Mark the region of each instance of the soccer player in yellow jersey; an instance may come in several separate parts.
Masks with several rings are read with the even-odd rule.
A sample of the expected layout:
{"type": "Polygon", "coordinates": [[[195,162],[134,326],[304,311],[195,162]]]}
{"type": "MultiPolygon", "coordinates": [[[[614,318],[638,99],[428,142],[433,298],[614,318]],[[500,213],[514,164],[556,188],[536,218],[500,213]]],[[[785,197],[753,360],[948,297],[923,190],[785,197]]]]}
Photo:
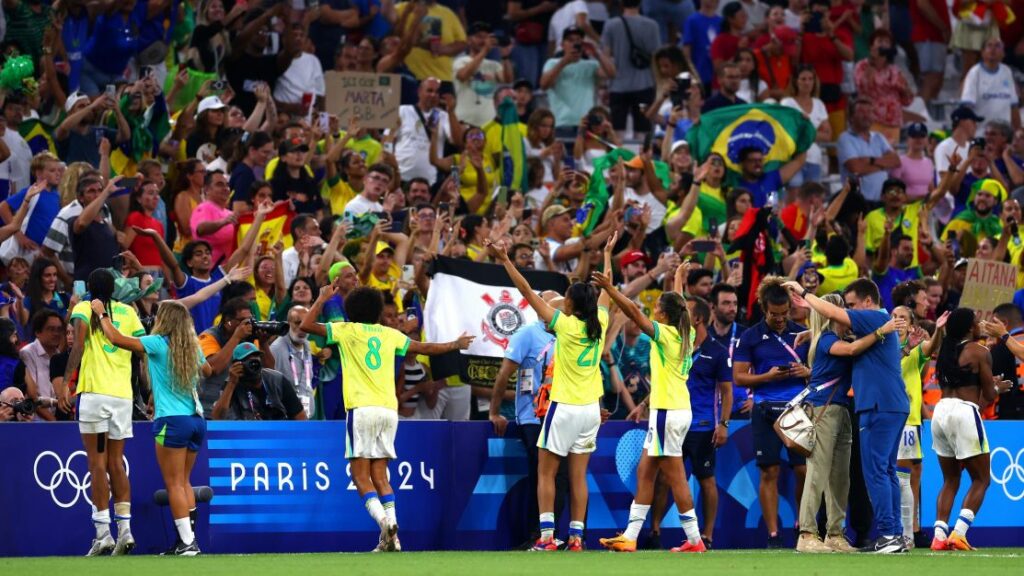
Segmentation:
{"type": "MultiPolygon", "coordinates": [[[[690,321],[690,316],[685,299],[677,292],[663,293],[656,303],[653,322],[632,302],[614,287],[610,273],[593,273],[593,281],[607,293],[615,304],[652,339],[650,353],[651,376],[649,429],[637,471],[637,492],[631,506],[627,530],[614,538],[600,539],[601,544],[612,551],[632,552],[636,550],[636,541],[653,501],[655,481],[659,472],[672,490],[686,538],[681,546],[673,548],[673,552],[705,552],[683,463],[683,441],[691,425],[692,415],[687,382],[695,348],[696,332],[690,321]]],[[[683,266],[677,270],[677,283],[681,284],[683,266]]]]}
{"type": "MultiPolygon", "coordinates": [[[[533,290],[509,259],[506,245],[487,243],[491,256],[503,265],[515,285],[530,305],[556,335],[554,368],[549,407],[543,422],[538,442],[538,503],[541,535],[532,550],[547,551],[557,550],[560,544],[554,537],[555,518],[554,513],[555,477],[562,459],[568,456],[571,502],[567,551],[582,551],[582,540],[588,495],[586,473],[590,455],[596,448],[596,435],[602,419],[599,401],[604,392],[599,364],[608,323],[608,296],[586,283],[575,282],[566,290],[562,311],[553,308],[533,290]]],[[[611,266],[611,248],[617,239],[613,236],[606,246],[604,258],[606,270],[611,266]]]]}
{"type": "Polygon", "coordinates": [[[949,316],[949,311],[937,318],[934,337],[928,340],[928,334],[920,327],[912,310],[906,306],[898,306],[893,309],[892,317],[905,320],[905,327],[898,331],[902,351],[901,370],[907,394],[910,400],[910,411],[900,441],[897,457],[897,475],[900,487],[901,515],[903,526],[903,536],[909,549],[914,546],[914,533],[920,528],[917,512],[920,499],[920,481],[923,457],[921,445],[922,401],[922,383],[921,374],[932,355],[941,346],[945,324],[949,316]]]}
{"type": "Polygon", "coordinates": [[[325,338],[328,344],[337,344],[340,351],[341,371],[344,377],[343,395],[346,411],[346,458],[350,461],[352,478],[369,513],[382,530],[376,551],[400,551],[394,493],[388,481],[388,461],[396,457],[394,443],[398,422],[397,386],[395,379],[395,357],[410,354],[435,355],[468,348],[474,337],[463,334],[458,340],[446,343],[425,343],[412,340],[399,331],[380,325],[384,304],[382,292],[374,288],[360,287],[350,291],[343,301],[348,322],[331,322],[325,325],[315,321],[327,301],[339,293],[339,279],[323,288],[301,325],[302,331],[325,338]]]}
{"type": "Polygon", "coordinates": [[[88,276],[88,289],[92,298],[104,301],[107,312],[102,317],[93,314],[89,300],[84,300],[73,308],[71,316],[74,332],[74,341],[62,383],[55,388],[62,411],[71,412],[71,399],[66,385],[77,371],[78,418],[80,431],[88,459],[92,485],[92,518],[97,535],[87,556],[128,554],[136,545],[130,529],[130,484],[123,462],[124,441],[132,436],[133,394],[131,380],[131,352],[116,347],[106,338],[99,321],[109,316],[115,328],[124,335],[136,337],[144,335],[145,331],[133,307],[111,300],[115,287],[113,274],[105,269],[97,269],[88,276]],[[111,490],[114,497],[114,508],[118,535],[116,544],[110,535],[110,517],[108,505],[111,490]]]}

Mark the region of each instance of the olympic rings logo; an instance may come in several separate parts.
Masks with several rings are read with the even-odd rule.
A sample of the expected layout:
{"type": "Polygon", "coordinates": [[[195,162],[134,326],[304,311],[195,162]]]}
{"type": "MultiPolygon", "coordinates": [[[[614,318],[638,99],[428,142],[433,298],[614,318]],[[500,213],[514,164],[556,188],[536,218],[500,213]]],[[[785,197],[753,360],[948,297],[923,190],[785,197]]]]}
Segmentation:
{"type": "MultiPolygon", "coordinates": [[[[86,451],[78,450],[69,455],[66,461],[62,461],[59,455],[52,451],[45,451],[39,454],[35,460],[33,470],[35,481],[41,489],[49,491],[52,499],[56,505],[62,508],[72,508],[80,498],[87,502],[91,502],[87,492],[91,486],[91,474],[88,470],[88,463],[86,463],[84,475],[80,477],[78,473],[71,469],[72,463],[79,456],[87,459],[86,451]],[[46,458],[51,458],[57,463],[57,469],[50,477],[48,482],[44,482],[40,475],[40,464],[46,458]],[[74,495],[66,502],[62,496],[66,495],[66,490],[60,491],[62,495],[58,495],[58,491],[64,484],[66,480],[74,495]]],[[[123,460],[126,475],[130,474],[127,458],[123,456],[123,460]]]]}
{"type": "Polygon", "coordinates": [[[990,458],[990,475],[993,482],[1001,486],[1007,498],[1013,501],[1019,501],[1024,499],[1024,460],[1024,448],[1020,449],[1014,457],[1008,449],[999,447],[991,451],[990,458]],[[1006,455],[1007,460],[1007,464],[1002,473],[998,476],[994,473],[996,460],[996,456],[1001,453],[1006,455]],[[1013,482],[1015,486],[1019,485],[1019,491],[1015,489],[1011,494],[1010,482],[1013,482]]]}

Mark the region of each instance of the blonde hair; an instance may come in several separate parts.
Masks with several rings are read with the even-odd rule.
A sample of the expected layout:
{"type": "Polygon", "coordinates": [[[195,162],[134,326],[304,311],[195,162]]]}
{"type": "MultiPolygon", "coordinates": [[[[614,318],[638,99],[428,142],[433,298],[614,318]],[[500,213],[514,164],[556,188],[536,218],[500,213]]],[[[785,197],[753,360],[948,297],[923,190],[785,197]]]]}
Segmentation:
{"type": "Polygon", "coordinates": [[[173,385],[179,392],[191,393],[200,377],[200,368],[203,357],[200,350],[192,319],[188,310],[183,304],[173,301],[165,301],[159,305],[152,334],[166,337],[168,344],[169,375],[173,381],[173,385]]]}
{"type": "Polygon", "coordinates": [[[60,201],[62,207],[67,205],[77,199],[78,182],[86,175],[91,173],[100,176],[100,173],[90,164],[86,162],[74,162],[68,166],[64,172],[58,187],[61,196],[60,201]]]}
{"type": "MultiPolygon", "coordinates": [[[[813,368],[813,364],[817,345],[820,338],[824,331],[832,328],[832,321],[828,318],[812,308],[810,314],[808,325],[811,332],[811,338],[810,349],[808,353],[808,366],[813,368]]],[[[834,293],[830,293],[821,297],[822,300],[842,308],[845,304],[841,296],[834,293]]]]}

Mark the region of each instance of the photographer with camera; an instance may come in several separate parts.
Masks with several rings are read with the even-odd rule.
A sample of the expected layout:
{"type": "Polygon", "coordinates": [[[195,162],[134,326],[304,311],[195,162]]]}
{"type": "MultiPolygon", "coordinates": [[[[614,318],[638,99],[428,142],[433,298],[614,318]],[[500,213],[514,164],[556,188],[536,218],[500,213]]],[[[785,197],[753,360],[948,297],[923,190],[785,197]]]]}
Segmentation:
{"type": "Polygon", "coordinates": [[[270,369],[275,366],[274,359],[269,347],[271,334],[259,334],[258,325],[271,325],[275,328],[284,323],[269,322],[265,323],[254,323],[250,305],[246,299],[240,297],[227,300],[221,308],[221,320],[219,324],[204,331],[199,336],[199,342],[204,356],[212,369],[212,374],[202,379],[199,388],[199,395],[205,418],[212,418],[215,403],[221,398],[235,349],[243,343],[252,343],[262,354],[263,365],[270,369]]]}
{"type": "MultiPolygon", "coordinates": [[[[13,386],[0,390],[0,423],[7,422],[32,422],[36,410],[41,406],[37,402],[25,397],[21,390],[13,386]]],[[[48,402],[52,406],[54,402],[52,398],[42,399],[48,402]]]]}
{"type": "Polygon", "coordinates": [[[264,367],[263,357],[266,353],[251,342],[244,342],[233,349],[226,384],[212,410],[212,420],[307,420],[307,415],[293,387],[280,372],[264,367]]]}

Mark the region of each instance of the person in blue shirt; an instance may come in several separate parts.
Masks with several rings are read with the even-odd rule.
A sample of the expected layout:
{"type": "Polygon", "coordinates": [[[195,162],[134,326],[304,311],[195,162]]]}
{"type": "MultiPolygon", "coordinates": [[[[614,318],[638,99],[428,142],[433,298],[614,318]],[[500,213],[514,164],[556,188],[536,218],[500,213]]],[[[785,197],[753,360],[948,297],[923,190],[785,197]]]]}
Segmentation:
{"type": "MultiPolygon", "coordinates": [[[[545,372],[554,360],[554,334],[547,331],[544,322],[538,321],[522,327],[511,336],[500,368],[495,380],[491,399],[489,417],[493,425],[495,434],[500,437],[505,436],[508,420],[500,414],[500,409],[510,377],[516,374],[515,395],[515,417],[519,435],[527,454],[527,517],[533,523],[539,516],[537,496],[538,452],[537,443],[541,430],[541,422],[535,413],[535,400],[543,384],[545,372]]],[[[562,511],[568,492],[567,466],[563,461],[556,476],[555,485],[555,511],[562,511]]],[[[539,523],[531,525],[531,532],[526,542],[532,543],[540,534],[539,523]]]]}
{"type": "Polygon", "coordinates": [[[753,208],[760,208],[765,206],[773,193],[782,194],[786,185],[803,167],[806,157],[806,153],[799,153],[776,170],[764,172],[764,152],[761,148],[749,146],[739,150],[738,155],[739,165],[741,172],[735,187],[750,191],[753,208]]]}
{"type": "MultiPolygon", "coordinates": [[[[45,189],[39,193],[31,210],[27,223],[22,225],[24,233],[20,230],[14,233],[14,237],[22,251],[38,251],[61,208],[59,186],[62,173],[60,160],[48,152],[41,152],[33,157],[31,164],[31,174],[35,183],[44,183],[45,189]]],[[[28,194],[28,186],[0,203],[0,216],[4,223],[10,223],[28,194]]]]}
{"type": "Polygon", "coordinates": [[[147,357],[155,414],[153,432],[156,444],[156,457],[167,486],[168,499],[179,538],[171,553],[175,555],[194,556],[200,553],[195,537],[196,503],[189,477],[206,433],[206,423],[202,415],[203,411],[198,397],[197,386],[200,376],[210,376],[213,370],[203,357],[186,305],[172,301],[164,302],[159,306],[152,334],[137,338],[121,334],[113,324],[101,300],[93,300],[91,306],[106,337],[115,346],[147,357]]]}
{"type": "Polygon", "coordinates": [[[96,16],[93,33],[82,50],[84,58],[80,81],[81,91],[92,97],[103,91],[106,85],[111,85],[122,79],[129,62],[138,51],[139,45],[138,21],[132,16],[137,3],[127,0],[110,3],[103,14],[96,16]]]}
{"type": "MultiPolygon", "coordinates": [[[[758,300],[764,314],[764,319],[743,333],[733,359],[733,376],[737,385],[751,389],[754,405],[751,416],[752,432],[757,464],[760,470],[759,498],[768,535],[768,548],[783,548],[783,543],[779,532],[778,505],[778,481],[783,444],[773,427],[775,421],[785,408],[786,404],[804,388],[811,372],[806,363],[808,345],[795,346],[796,336],[805,329],[790,320],[791,301],[780,277],[768,276],[764,279],[758,289],[758,300]]],[[[799,506],[804,479],[805,467],[804,457],[795,451],[787,450],[789,463],[796,475],[796,501],[799,506]]]]}
{"type": "Polygon", "coordinates": [[[700,342],[705,332],[707,336],[695,353],[687,381],[692,414],[691,426],[683,441],[683,460],[689,460],[690,467],[699,484],[703,511],[703,529],[702,539],[709,550],[713,540],[713,532],[718,506],[718,493],[715,475],[716,450],[725,444],[728,438],[728,427],[733,405],[733,388],[729,349],[722,342],[711,337],[712,330],[707,329],[712,310],[703,299],[692,297],[688,303],[697,338],[700,342]]]}
{"type": "MultiPolygon", "coordinates": [[[[894,306],[892,299],[892,290],[901,283],[922,278],[920,267],[913,265],[914,243],[912,238],[900,232],[892,233],[890,223],[886,222],[886,238],[882,239],[872,265],[871,278],[878,286],[883,307],[888,310],[892,310],[894,306]]],[[[895,305],[904,304],[900,302],[895,305]]]]}
{"type": "Polygon", "coordinates": [[[728,357],[729,379],[732,384],[732,413],[728,415],[730,419],[749,420],[752,408],[752,402],[747,389],[736,385],[732,378],[732,367],[733,357],[740,338],[747,328],[735,320],[738,314],[738,298],[737,289],[731,285],[723,282],[715,285],[710,292],[711,318],[708,327],[708,337],[718,342],[727,349],[728,357]]]}
{"type": "MultiPolygon", "coordinates": [[[[809,319],[811,342],[808,361],[812,371],[805,401],[813,407],[812,418],[815,422],[815,448],[808,458],[804,492],[799,511],[800,534],[796,548],[798,552],[850,552],[854,550],[843,536],[850,483],[850,471],[852,444],[852,422],[847,408],[851,383],[852,356],[856,356],[878,341],[879,336],[872,332],[852,343],[841,339],[849,332],[848,328],[839,324],[812,310],[809,319]],[[824,495],[827,515],[826,539],[822,541],[818,539],[817,516],[824,495]]],[[[826,294],[821,299],[838,307],[844,307],[843,299],[837,294],[826,294]]],[[[890,320],[879,333],[890,334],[896,327],[896,320],[890,320]]]]}
{"type": "Polygon", "coordinates": [[[710,45],[719,32],[723,18],[717,14],[718,0],[705,0],[700,3],[699,12],[693,13],[686,19],[683,31],[683,48],[689,62],[693,63],[703,85],[710,87],[714,76],[714,71],[710,55],[710,45]]]}
{"type": "Polygon", "coordinates": [[[829,319],[851,329],[856,338],[875,334],[879,339],[852,363],[852,386],[856,395],[855,410],[858,416],[862,468],[874,515],[875,527],[880,536],[865,550],[877,553],[906,553],[900,510],[900,488],[896,471],[899,440],[910,409],[901,370],[901,346],[898,337],[885,338],[881,331],[890,318],[886,311],[879,308],[880,298],[877,286],[870,280],[862,278],[850,283],[843,292],[846,309],[827,302],[809,293],[795,282],[787,282],[786,287],[816,311],[829,319]]]}

